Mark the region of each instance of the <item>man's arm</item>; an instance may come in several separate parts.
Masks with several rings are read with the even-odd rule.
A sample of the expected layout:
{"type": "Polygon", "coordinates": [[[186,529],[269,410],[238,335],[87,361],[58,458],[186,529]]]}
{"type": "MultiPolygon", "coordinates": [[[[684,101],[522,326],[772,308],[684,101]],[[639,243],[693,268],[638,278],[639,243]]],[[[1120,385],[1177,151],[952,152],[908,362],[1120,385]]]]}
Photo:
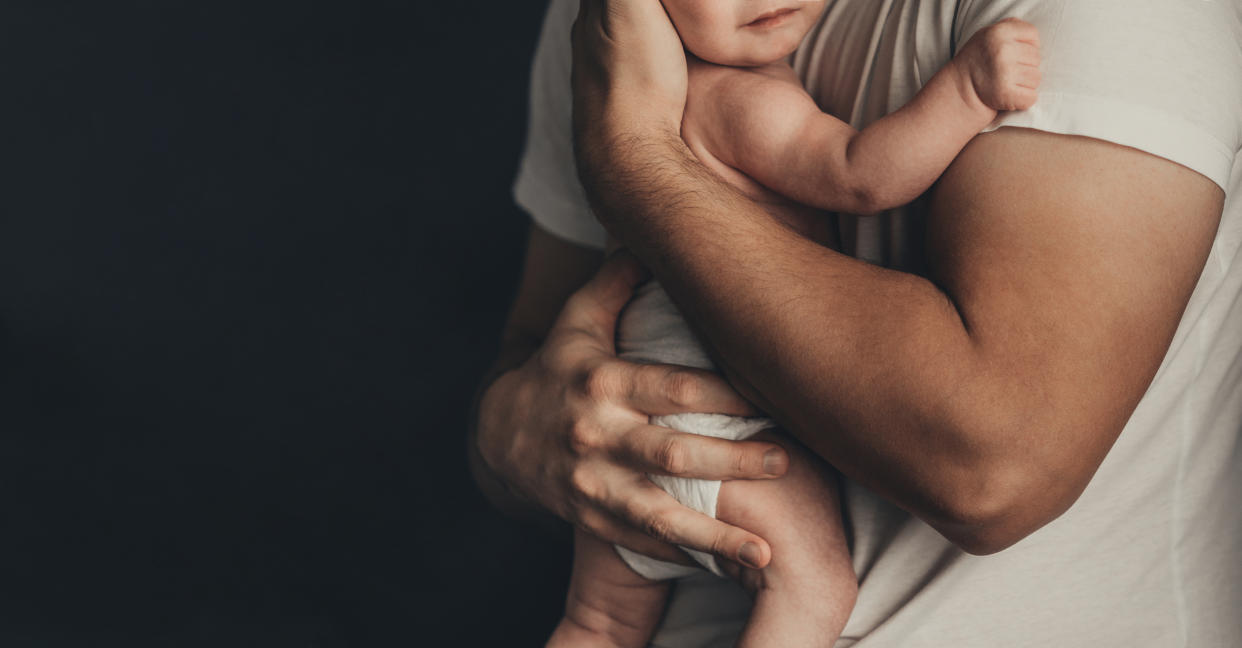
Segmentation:
{"type": "MultiPolygon", "coordinates": [[[[599,267],[603,256],[600,251],[572,244],[554,236],[533,224],[529,230],[522,272],[515,297],[502,332],[500,347],[496,360],[482,380],[473,410],[477,411],[479,398],[498,376],[521,365],[538,349],[569,296],[587,282],[599,267]]],[[[531,504],[518,498],[487,468],[480,455],[477,440],[476,414],[472,414],[467,439],[467,455],[471,473],[480,489],[494,505],[512,515],[530,515],[537,511],[531,504]]]]}
{"type": "Polygon", "coordinates": [[[614,326],[620,312],[646,274],[630,254],[618,251],[602,262],[600,252],[570,244],[535,226],[531,229],[524,270],[496,366],[482,382],[471,419],[468,441],[469,463],[477,484],[494,503],[512,513],[548,512],[604,540],[666,561],[691,562],[675,545],[711,552],[730,561],[755,560],[751,566],[761,569],[771,556],[765,539],[685,507],[644,477],[651,473],[715,480],[776,478],[784,473],[789,459],[780,445],[758,441],[732,441],[684,433],[649,424],[649,416],[687,412],[718,412],[741,416],[755,414],[754,409],[717,374],[686,367],[626,362],[615,357],[614,326]]]}
{"type": "Polygon", "coordinates": [[[583,159],[607,158],[612,171],[608,183],[594,182],[589,161],[584,173],[609,229],[645,260],[710,344],[739,389],[850,477],[914,512],[969,552],[988,553],[1004,548],[1056,517],[1077,498],[1116,438],[1157,370],[1205,260],[1221,213],[1223,192],[1205,177],[1161,158],[1101,141],[1011,128],[978,137],[948,170],[934,194],[929,231],[936,282],[872,266],[820,247],[790,232],[700,166],[676,138],[656,134],[632,135],[630,145],[590,151],[583,159]]]}
{"type": "Polygon", "coordinates": [[[850,477],[918,515],[968,552],[1000,551],[1059,515],[1077,498],[1115,440],[1160,364],[1210,249],[1224,201],[1222,191],[1205,177],[1154,155],[1096,140],[1009,128],[974,139],[944,175],[933,199],[930,233],[935,282],[848,258],[795,235],[696,161],[677,133],[685,89],[685,65],[671,51],[677,40],[656,0],[583,0],[574,40],[574,118],[580,176],[605,227],[648,264],[698,329],[738,388],[850,477]]]}

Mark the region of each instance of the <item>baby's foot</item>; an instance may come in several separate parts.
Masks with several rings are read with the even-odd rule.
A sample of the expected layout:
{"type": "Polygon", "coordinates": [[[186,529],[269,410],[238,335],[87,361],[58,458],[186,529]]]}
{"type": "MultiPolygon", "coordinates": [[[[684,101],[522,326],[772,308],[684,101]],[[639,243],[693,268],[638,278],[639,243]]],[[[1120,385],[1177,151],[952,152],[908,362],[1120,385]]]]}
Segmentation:
{"type": "Polygon", "coordinates": [[[786,436],[766,433],[755,439],[781,443],[790,453],[788,473],[776,480],[737,480],[723,483],[719,496],[717,518],[756,533],[770,542],[773,557],[767,568],[756,570],[733,565],[721,565],[727,570],[733,570],[741,583],[755,595],[755,607],[737,646],[766,648],[832,646],[845,626],[857,595],[857,583],[848,551],[841,518],[835,473],[823,462],[786,436]]]}

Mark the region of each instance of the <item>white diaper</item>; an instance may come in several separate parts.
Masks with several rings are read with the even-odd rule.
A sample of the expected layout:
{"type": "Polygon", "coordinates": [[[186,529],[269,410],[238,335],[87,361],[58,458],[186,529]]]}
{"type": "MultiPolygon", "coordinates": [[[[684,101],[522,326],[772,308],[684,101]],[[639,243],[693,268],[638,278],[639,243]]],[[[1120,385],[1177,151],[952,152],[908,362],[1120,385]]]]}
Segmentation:
{"type": "MultiPolygon", "coordinates": [[[[622,313],[618,323],[617,347],[619,357],[634,362],[674,364],[715,371],[715,366],[663,289],[655,282],[650,282],[637,289],[634,298],[622,313]]],[[[762,417],[750,418],[704,413],[685,413],[651,417],[651,423],[683,432],[732,440],[745,439],[761,431],[775,427],[774,421],[762,417]]],[[[650,479],[686,506],[714,518],[721,482],[660,475],[648,475],[650,479]]],[[[696,568],[654,559],[617,546],[616,551],[634,571],[648,579],[659,580],[683,577],[698,572],[696,568]]],[[[688,553],[707,569],[724,577],[713,555],[687,549],[688,553]]]]}

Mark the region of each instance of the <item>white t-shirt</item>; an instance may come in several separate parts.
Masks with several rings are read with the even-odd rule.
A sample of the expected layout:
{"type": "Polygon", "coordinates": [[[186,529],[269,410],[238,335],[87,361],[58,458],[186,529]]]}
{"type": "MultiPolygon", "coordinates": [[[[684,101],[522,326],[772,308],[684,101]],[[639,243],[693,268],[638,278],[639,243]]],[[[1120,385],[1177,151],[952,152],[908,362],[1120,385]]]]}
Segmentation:
{"type": "MultiPolygon", "coordinates": [[[[1010,15],[1033,22],[1041,30],[1043,84],[1033,109],[1002,115],[992,127],[1019,126],[1109,140],[1167,158],[1207,176],[1228,193],[1217,237],[1163,364],[1125,429],[1079,500],[1065,514],[1000,554],[978,558],[961,552],[927,525],[859,486],[847,483],[843,495],[860,587],[858,601],[838,646],[981,647],[1242,646],[1242,155],[1242,7],[1237,0],[836,0],[795,55],[794,66],[813,98],[827,111],[860,128],[906,103],[976,30],[1010,15]]],[[[514,192],[517,200],[545,230],[583,245],[602,246],[604,238],[576,178],[572,149],[569,32],[578,1],[552,0],[534,65],[528,140],[514,192]]],[[[749,599],[732,584],[708,574],[680,580],[654,645],[671,647],[731,645],[746,617],[749,599]]],[[[875,218],[841,217],[846,250],[869,261],[908,271],[921,271],[921,202],[875,218]]]]}

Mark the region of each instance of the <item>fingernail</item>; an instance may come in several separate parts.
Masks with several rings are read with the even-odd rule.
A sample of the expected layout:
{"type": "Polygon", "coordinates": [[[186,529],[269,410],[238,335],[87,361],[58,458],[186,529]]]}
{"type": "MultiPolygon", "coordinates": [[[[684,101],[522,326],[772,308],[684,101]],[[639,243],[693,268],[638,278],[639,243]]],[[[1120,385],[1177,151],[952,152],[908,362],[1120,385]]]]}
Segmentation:
{"type": "Polygon", "coordinates": [[[783,451],[775,449],[771,449],[765,453],[763,461],[763,470],[767,475],[778,476],[784,473],[785,467],[785,456],[783,451]]]}
{"type": "Polygon", "coordinates": [[[759,569],[762,556],[759,546],[755,543],[747,542],[740,547],[738,555],[741,562],[752,568],[759,569]]]}

